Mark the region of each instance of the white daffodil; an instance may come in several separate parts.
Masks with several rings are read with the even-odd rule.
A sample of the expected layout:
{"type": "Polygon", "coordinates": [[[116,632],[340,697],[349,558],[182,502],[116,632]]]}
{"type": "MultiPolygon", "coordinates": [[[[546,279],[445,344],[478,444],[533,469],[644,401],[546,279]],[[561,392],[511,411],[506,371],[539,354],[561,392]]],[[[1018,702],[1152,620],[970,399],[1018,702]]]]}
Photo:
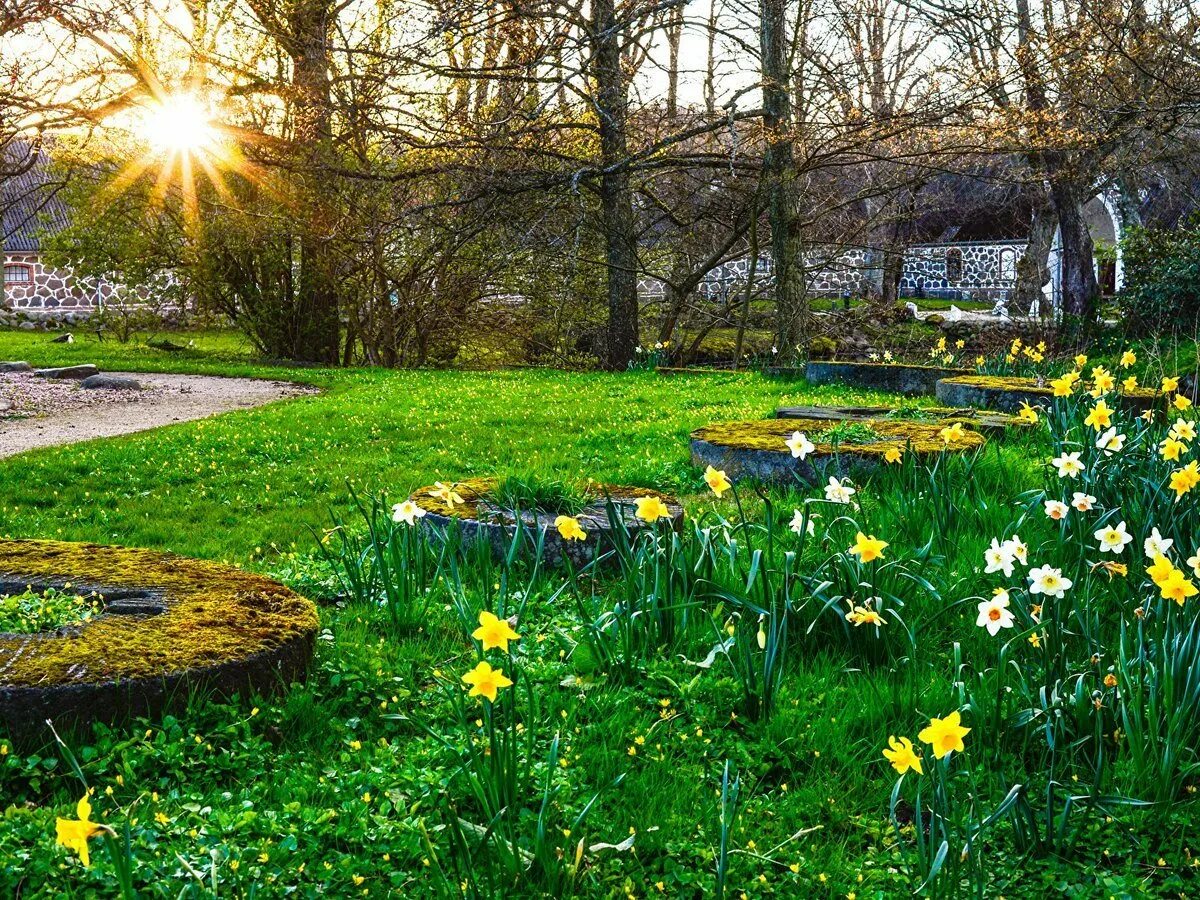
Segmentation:
{"type": "Polygon", "coordinates": [[[784,442],[790,450],[793,457],[803,460],[811,453],[815,450],[815,446],[807,437],[804,433],[797,431],[789,438],[784,442]]]}
{"type": "Polygon", "coordinates": [[[1111,427],[1098,436],[1095,446],[1110,456],[1121,451],[1123,448],[1126,438],[1125,434],[1118,434],[1116,427],[1111,427]]]}
{"type": "Polygon", "coordinates": [[[800,509],[796,509],[789,525],[790,530],[800,536],[805,529],[810,537],[815,534],[815,516],[810,513],[806,523],[804,511],[800,509]]]}
{"type": "Polygon", "coordinates": [[[1022,565],[1027,565],[1028,561],[1027,557],[1028,551],[1027,545],[1020,539],[1018,535],[1014,535],[1013,537],[1006,541],[1004,545],[1009,551],[1015,560],[1022,565]]]}
{"type": "Polygon", "coordinates": [[[1097,500],[1095,496],[1076,491],[1073,495],[1071,503],[1072,507],[1081,512],[1087,512],[1092,510],[1097,500]]]}
{"type": "Polygon", "coordinates": [[[1061,599],[1064,595],[1066,590],[1072,586],[1073,582],[1062,576],[1061,569],[1045,566],[1031,569],[1028,576],[1031,583],[1029,589],[1030,594],[1043,594],[1049,597],[1061,599]]]}
{"type": "Polygon", "coordinates": [[[851,499],[856,490],[847,479],[845,482],[840,481],[835,477],[831,476],[828,484],[824,490],[826,500],[833,502],[844,504],[849,504],[853,501],[851,499]]]}
{"type": "Polygon", "coordinates": [[[1123,520],[1116,527],[1110,526],[1096,530],[1093,535],[1099,543],[1100,552],[1110,552],[1116,554],[1121,554],[1126,546],[1134,540],[1133,536],[1128,533],[1126,524],[1123,520]]]}
{"type": "Polygon", "coordinates": [[[1010,609],[1010,599],[1007,591],[999,590],[991,599],[980,602],[978,606],[977,626],[985,627],[991,636],[995,636],[1001,629],[1014,627],[1014,617],[1010,609]]]}
{"type": "Polygon", "coordinates": [[[1080,452],[1077,452],[1065,453],[1053,459],[1052,463],[1057,469],[1059,478],[1075,478],[1086,468],[1080,460],[1080,452]]]}
{"type": "Polygon", "coordinates": [[[1069,511],[1069,507],[1061,501],[1055,500],[1046,500],[1044,504],[1045,513],[1052,520],[1059,521],[1065,518],[1069,511]]]}
{"type": "Polygon", "coordinates": [[[392,511],[394,521],[408,525],[414,525],[416,520],[426,516],[426,511],[411,500],[408,500],[394,505],[392,511]]]}
{"type": "Polygon", "coordinates": [[[1007,542],[1002,545],[993,537],[990,547],[985,550],[985,575],[1000,571],[1007,577],[1011,577],[1013,573],[1014,555],[1011,548],[1007,542]]]}
{"type": "Polygon", "coordinates": [[[1144,552],[1147,558],[1152,560],[1157,556],[1166,556],[1173,545],[1173,539],[1169,539],[1163,538],[1157,527],[1153,527],[1151,535],[1144,542],[1144,552]]]}

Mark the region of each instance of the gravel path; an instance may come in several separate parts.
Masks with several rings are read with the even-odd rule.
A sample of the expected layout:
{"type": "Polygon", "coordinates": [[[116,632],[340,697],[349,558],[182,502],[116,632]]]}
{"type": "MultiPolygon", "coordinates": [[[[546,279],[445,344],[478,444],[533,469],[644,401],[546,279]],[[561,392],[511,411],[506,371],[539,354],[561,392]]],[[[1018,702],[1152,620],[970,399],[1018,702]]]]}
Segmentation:
{"type": "Polygon", "coordinates": [[[316,393],[314,388],[283,382],[227,377],[106,372],[135,379],[144,387],[142,391],[84,390],[75,382],[33,378],[29,373],[0,374],[0,409],[11,404],[7,412],[0,412],[0,458],[38,448],[68,444],[95,438],[111,437],[203,418],[223,412],[260,406],[284,398],[316,393]]]}

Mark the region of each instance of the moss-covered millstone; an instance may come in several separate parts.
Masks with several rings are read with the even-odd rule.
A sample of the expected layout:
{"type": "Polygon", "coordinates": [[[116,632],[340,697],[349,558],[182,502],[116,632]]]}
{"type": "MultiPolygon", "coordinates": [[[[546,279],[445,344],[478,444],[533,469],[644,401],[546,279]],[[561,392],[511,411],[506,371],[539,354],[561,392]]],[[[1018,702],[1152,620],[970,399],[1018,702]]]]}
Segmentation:
{"type": "Polygon", "coordinates": [[[815,484],[832,475],[843,476],[858,468],[870,468],[884,462],[888,451],[895,449],[920,455],[975,450],[986,441],[978,431],[963,429],[960,436],[948,442],[942,437],[944,425],[901,420],[875,420],[855,424],[854,432],[845,432],[845,423],[821,419],[777,419],[723,423],[699,429],[691,434],[692,461],[699,466],[711,465],[723,470],[734,480],[748,478],[787,486],[799,481],[815,484]],[[797,431],[804,433],[816,448],[802,460],[793,456],[785,441],[797,431]]]}
{"type": "Polygon", "coordinates": [[[808,382],[815,385],[833,383],[869,389],[896,392],[910,396],[934,394],[938,380],[969,374],[972,370],[966,369],[884,363],[810,361],[805,369],[808,382]]]}
{"type": "MultiPolygon", "coordinates": [[[[1012,413],[1019,411],[1023,402],[1035,406],[1050,407],[1054,402],[1053,391],[1048,379],[1044,380],[1026,377],[974,375],[949,378],[939,381],[936,390],[937,400],[949,406],[961,407],[976,406],[1012,413]]],[[[1131,391],[1110,392],[1106,397],[1111,404],[1139,413],[1152,407],[1160,395],[1156,391],[1145,388],[1137,388],[1131,391]]]]}
{"type": "Polygon", "coordinates": [[[574,513],[586,535],[585,540],[565,540],[554,524],[560,512],[537,509],[515,511],[496,502],[493,495],[499,483],[494,478],[480,478],[452,484],[453,489],[464,501],[450,506],[434,495],[434,486],[420,488],[410,496],[411,500],[427,512],[421,523],[437,528],[458,527],[466,540],[486,539],[497,556],[505,555],[518,528],[518,518],[533,547],[543,531],[542,560],[555,566],[567,558],[575,565],[583,566],[612,546],[608,504],[610,500],[630,533],[646,527],[646,523],[636,517],[636,499],[644,497],[657,497],[667,506],[669,527],[677,529],[683,521],[684,511],[677,499],[660,491],[630,486],[589,484],[584,492],[586,505],[574,513]]]}
{"type": "Polygon", "coordinates": [[[870,422],[878,420],[899,419],[936,424],[940,427],[960,423],[966,428],[983,432],[991,436],[1003,436],[1009,428],[1029,428],[1029,422],[1011,414],[971,408],[927,407],[912,409],[879,406],[866,407],[796,406],[779,408],[776,412],[776,417],[782,419],[813,419],[834,422],[870,422]]]}
{"type": "Polygon", "coordinates": [[[100,596],[104,609],[83,623],[36,634],[0,633],[0,724],[16,737],[38,732],[46,721],[78,723],[154,713],[196,689],[223,696],[250,690],[269,692],[304,676],[311,660],[318,623],[315,605],[274,581],[224,565],[140,549],[46,541],[0,541],[0,595],[57,588],[100,596]]]}

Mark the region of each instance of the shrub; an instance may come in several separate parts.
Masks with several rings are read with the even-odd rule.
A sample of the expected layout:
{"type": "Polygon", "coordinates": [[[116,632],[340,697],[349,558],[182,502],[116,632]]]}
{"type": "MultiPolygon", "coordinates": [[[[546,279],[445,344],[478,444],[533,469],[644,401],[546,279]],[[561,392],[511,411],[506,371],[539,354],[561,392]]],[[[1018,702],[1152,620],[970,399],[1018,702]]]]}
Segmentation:
{"type": "Polygon", "coordinates": [[[1135,331],[1148,332],[1162,330],[1164,323],[1170,323],[1176,328],[1194,327],[1200,315],[1200,216],[1194,216],[1176,229],[1148,228],[1133,228],[1124,239],[1125,284],[1119,299],[1131,326],[1135,331]]]}

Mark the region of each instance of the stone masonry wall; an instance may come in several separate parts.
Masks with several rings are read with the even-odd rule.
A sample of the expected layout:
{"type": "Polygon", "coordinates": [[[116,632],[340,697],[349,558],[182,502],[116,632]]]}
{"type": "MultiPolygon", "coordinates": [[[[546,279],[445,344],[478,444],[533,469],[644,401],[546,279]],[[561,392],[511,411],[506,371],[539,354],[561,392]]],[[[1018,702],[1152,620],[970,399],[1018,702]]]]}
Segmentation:
{"type": "Polygon", "coordinates": [[[50,267],[42,262],[38,255],[26,253],[10,253],[4,257],[4,266],[24,266],[30,268],[33,278],[28,282],[5,281],[4,301],[10,309],[33,314],[44,313],[52,315],[61,312],[89,312],[117,297],[116,287],[106,280],[89,278],[77,278],[70,269],[50,267]]]}

